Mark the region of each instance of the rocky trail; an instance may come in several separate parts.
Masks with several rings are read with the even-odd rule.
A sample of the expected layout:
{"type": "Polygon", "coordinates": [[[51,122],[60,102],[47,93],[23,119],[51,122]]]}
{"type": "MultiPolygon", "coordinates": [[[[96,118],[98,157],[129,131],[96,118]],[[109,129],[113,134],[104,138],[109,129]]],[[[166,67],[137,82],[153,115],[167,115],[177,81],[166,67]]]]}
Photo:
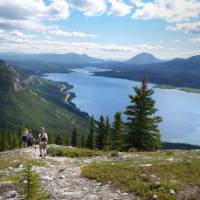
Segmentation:
{"type": "Polygon", "coordinates": [[[128,200],[133,199],[133,196],[129,194],[113,188],[113,187],[107,184],[102,184],[97,182],[93,180],[88,179],[81,176],[81,167],[95,160],[98,162],[100,161],[107,160],[104,157],[84,158],[51,157],[46,157],[47,167],[37,167],[36,170],[41,176],[43,185],[47,193],[51,195],[51,199],[68,200],[124,200],[128,200]]]}
{"type": "MultiPolygon", "coordinates": [[[[41,179],[44,189],[50,197],[47,199],[56,200],[129,200],[134,199],[134,195],[126,193],[120,190],[115,188],[108,184],[103,184],[98,182],[94,180],[88,179],[81,176],[81,167],[90,163],[93,161],[99,162],[108,160],[110,158],[104,157],[78,158],[60,157],[49,157],[49,156],[45,159],[46,165],[42,166],[33,166],[35,171],[40,174],[41,179]]],[[[20,199],[19,195],[10,185],[8,188],[9,193],[6,192],[6,185],[4,189],[4,194],[0,195],[0,200],[7,199],[12,200],[16,200],[20,199]]],[[[35,149],[26,149],[20,150],[24,153],[28,153],[33,159],[39,159],[39,155],[35,153],[35,149]]]]}

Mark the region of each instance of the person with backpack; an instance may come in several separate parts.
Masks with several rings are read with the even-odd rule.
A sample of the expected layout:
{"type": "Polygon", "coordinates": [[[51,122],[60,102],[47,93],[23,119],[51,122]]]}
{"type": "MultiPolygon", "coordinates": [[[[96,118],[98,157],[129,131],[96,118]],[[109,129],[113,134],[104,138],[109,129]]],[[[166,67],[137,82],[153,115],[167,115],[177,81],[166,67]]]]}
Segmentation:
{"type": "Polygon", "coordinates": [[[28,132],[27,141],[27,145],[28,147],[32,147],[35,141],[34,136],[33,138],[32,132],[30,129],[28,132]]]}
{"type": "Polygon", "coordinates": [[[23,131],[21,136],[22,148],[26,148],[27,147],[28,133],[28,129],[26,128],[25,127],[24,131],[23,131]]]}
{"type": "Polygon", "coordinates": [[[46,132],[45,133],[45,128],[43,127],[42,126],[40,132],[38,136],[39,145],[40,153],[40,157],[44,157],[45,159],[47,152],[48,137],[48,136],[46,132]]]}

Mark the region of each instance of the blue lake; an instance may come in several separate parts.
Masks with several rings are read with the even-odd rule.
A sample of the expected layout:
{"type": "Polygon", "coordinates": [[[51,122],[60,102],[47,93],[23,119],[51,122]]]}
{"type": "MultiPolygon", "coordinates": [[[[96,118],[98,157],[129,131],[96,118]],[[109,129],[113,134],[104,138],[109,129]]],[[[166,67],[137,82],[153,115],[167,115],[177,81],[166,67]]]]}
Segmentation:
{"type": "MultiPolygon", "coordinates": [[[[46,74],[45,78],[55,81],[67,82],[75,86],[70,90],[76,94],[76,96],[73,101],[80,110],[84,111],[98,119],[100,115],[108,115],[112,121],[115,112],[119,111],[124,112],[126,107],[129,103],[128,95],[133,93],[133,87],[141,83],[133,81],[121,79],[92,76],[92,71],[98,69],[90,68],[85,68],[83,69],[77,69],[70,73],[52,73],[46,74]]],[[[173,142],[181,142],[195,144],[200,144],[200,94],[190,93],[185,92],[175,89],[164,89],[154,88],[155,93],[153,97],[156,101],[156,107],[159,109],[158,114],[163,117],[163,121],[160,125],[162,140],[173,142]]]]}

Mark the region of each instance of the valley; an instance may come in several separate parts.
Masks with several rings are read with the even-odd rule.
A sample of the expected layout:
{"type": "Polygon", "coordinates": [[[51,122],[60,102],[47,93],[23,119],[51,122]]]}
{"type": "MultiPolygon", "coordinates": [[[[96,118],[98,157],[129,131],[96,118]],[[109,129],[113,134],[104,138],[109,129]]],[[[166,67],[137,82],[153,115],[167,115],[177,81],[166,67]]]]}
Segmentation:
{"type": "MultiPolygon", "coordinates": [[[[73,69],[71,73],[50,73],[45,76],[48,80],[67,82],[75,86],[70,91],[76,94],[76,96],[72,101],[80,110],[89,113],[90,116],[94,116],[98,121],[100,115],[107,116],[113,121],[113,116],[116,111],[124,112],[126,107],[128,104],[128,95],[133,93],[133,87],[141,84],[139,82],[122,79],[106,77],[94,76],[95,70],[100,71],[99,68],[90,68],[73,69]]],[[[159,115],[163,116],[163,121],[160,125],[162,140],[166,141],[183,143],[200,144],[199,129],[199,124],[200,114],[196,108],[199,105],[200,97],[199,93],[190,93],[182,91],[173,87],[160,87],[150,83],[150,87],[153,87],[155,92],[154,96],[159,115]]],[[[126,120],[125,114],[122,119],[126,120]]]]}
{"type": "Polygon", "coordinates": [[[74,94],[70,93],[69,102],[67,105],[64,100],[66,95],[69,95],[67,91],[72,87],[66,83],[64,84],[66,88],[65,91],[60,91],[63,85],[63,83],[49,81],[41,78],[37,76],[31,76],[31,79],[28,74],[17,71],[11,66],[1,60],[0,65],[1,96],[0,94],[1,112],[0,123],[2,129],[6,128],[14,130],[19,130],[24,128],[22,127],[30,127],[34,132],[39,130],[41,126],[45,126],[51,132],[70,132],[75,125],[78,129],[82,129],[82,127],[87,127],[88,121],[88,115],[79,111],[71,102],[71,100],[74,96],[74,94]],[[72,121],[74,121],[74,125],[72,125],[72,121]]]}

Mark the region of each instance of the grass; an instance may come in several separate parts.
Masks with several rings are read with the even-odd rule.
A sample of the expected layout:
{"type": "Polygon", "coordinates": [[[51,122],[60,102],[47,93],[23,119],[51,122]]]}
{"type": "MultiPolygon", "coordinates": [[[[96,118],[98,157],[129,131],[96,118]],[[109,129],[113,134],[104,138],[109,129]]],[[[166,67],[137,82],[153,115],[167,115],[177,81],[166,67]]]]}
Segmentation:
{"type": "MultiPolygon", "coordinates": [[[[152,199],[153,195],[157,195],[158,199],[167,200],[171,200],[175,199],[179,191],[184,190],[185,187],[189,187],[200,186],[200,156],[199,152],[189,151],[162,151],[164,152],[146,153],[139,153],[136,158],[122,161],[118,161],[99,163],[93,163],[82,168],[82,176],[106,183],[111,182],[114,186],[118,187],[127,192],[132,192],[143,199],[152,199]],[[174,190],[176,193],[176,195],[171,194],[169,190],[174,190]]],[[[192,199],[198,199],[197,196],[192,199]]]]}
{"type": "Polygon", "coordinates": [[[27,164],[27,163],[31,163],[33,165],[37,166],[41,166],[45,165],[45,162],[43,160],[35,159],[30,159],[28,155],[27,154],[27,158],[26,155],[19,155],[5,156],[1,156],[0,154],[0,169],[7,169],[11,167],[12,168],[17,168],[21,165],[23,165],[23,166],[27,164]]]}
{"type": "Polygon", "coordinates": [[[74,158],[75,157],[79,158],[81,157],[85,157],[100,156],[104,154],[100,151],[87,149],[83,148],[72,147],[68,148],[70,147],[66,147],[55,145],[50,145],[48,149],[48,153],[49,155],[54,157],[56,156],[60,157],[58,156],[70,157],[74,158]]]}
{"type": "Polygon", "coordinates": [[[0,156],[0,170],[2,171],[6,171],[9,173],[0,174],[0,182],[9,182],[17,183],[19,179],[21,176],[21,172],[20,170],[15,171],[15,169],[19,168],[21,164],[22,168],[23,167],[27,165],[28,163],[35,166],[42,166],[46,165],[45,161],[44,161],[40,159],[30,159],[28,154],[24,154],[22,155],[19,153],[9,155],[8,153],[1,153],[0,156]]]}

